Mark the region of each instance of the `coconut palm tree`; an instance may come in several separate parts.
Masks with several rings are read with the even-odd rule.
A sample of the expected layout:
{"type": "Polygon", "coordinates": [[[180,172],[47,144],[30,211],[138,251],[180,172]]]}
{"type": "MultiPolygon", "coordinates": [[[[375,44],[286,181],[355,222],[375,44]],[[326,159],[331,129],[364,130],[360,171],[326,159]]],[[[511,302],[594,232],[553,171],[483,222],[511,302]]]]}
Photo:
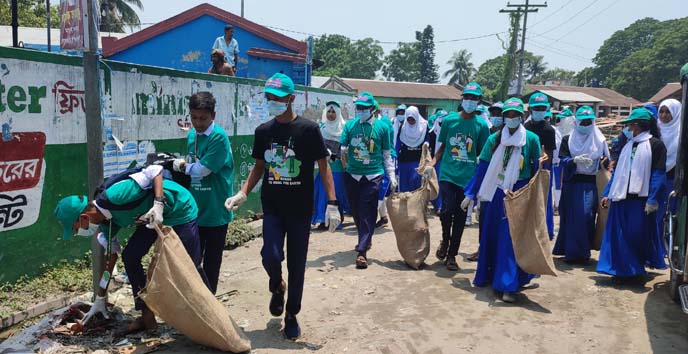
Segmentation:
{"type": "Polygon", "coordinates": [[[460,51],[454,53],[450,60],[446,63],[452,67],[443,74],[443,78],[449,77],[449,82],[447,83],[451,85],[457,83],[461,85],[467,84],[476,72],[475,65],[471,62],[472,54],[465,49],[461,49],[460,51]]]}
{"type": "Polygon", "coordinates": [[[537,78],[547,70],[547,63],[544,62],[544,57],[540,55],[533,55],[532,57],[528,58],[527,75],[529,77],[529,81],[532,81],[537,78]]]}
{"type": "Polygon", "coordinates": [[[140,20],[136,12],[133,7],[143,10],[143,5],[141,0],[99,0],[100,15],[101,15],[100,31],[105,32],[124,32],[126,27],[132,29],[140,27],[140,20]]]}

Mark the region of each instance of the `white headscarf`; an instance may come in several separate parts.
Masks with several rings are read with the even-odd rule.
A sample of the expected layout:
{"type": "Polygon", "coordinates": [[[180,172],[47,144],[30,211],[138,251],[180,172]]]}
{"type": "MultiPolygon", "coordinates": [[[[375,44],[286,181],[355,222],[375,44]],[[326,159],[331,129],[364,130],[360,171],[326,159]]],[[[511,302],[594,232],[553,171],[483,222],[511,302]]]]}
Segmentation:
{"type": "Polygon", "coordinates": [[[333,104],[330,104],[323,110],[321,120],[321,131],[324,139],[338,141],[342,133],[345,122],[342,116],[340,107],[333,104]],[[336,116],[335,120],[331,121],[327,119],[327,113],[330,109],[334,109],[336,116]]]}
{"type": "Polygon", "coordinates": [[[478,200],[491,202],[498,187],[504,190],[513,190],[513,186],[518,180],[520,174],[521,160],[523,158],[521,152],[526,143],[526,128],[521,124],[512,136],[506,126],[501,130],[501,142],[494,152],[489,164],[484,178],[479,190],[478,195],[478,200]],[[507,146],[512,146],[511,154],[506,167],[502,166],[505,152],[507,146]]]}
{"type": "Polygon", "coordinates": [[[681,130],[682,109],[682,105],[677,99],[668,99],[661,102],[660,109],[664,106],[666,106],[672,116],[672,120],[668,123],[664,123],[660,120],[658,120],[658,124],[661,134],[661,139],[664,143],[667,149],[667,153],[666,170],[669,171],[675,167],[681,130]]]}
{"type": "Polygon", "coordinates": [[[431,130],[435,135],[435,152],[436,154],[439,149],[440,145],[439,141],[439,137],[441,132],[441,127],[444,117],[448,115],[446,111],[443,110],[436,114],[438,114],[438,116],[435,121],[432,129],[431,130]]]}
{"type": "Polygon", "coordinates": [[[407,119],[402,127],[399,139],[407,146],[413,148],[420,147],[425,140],[428,124],[427,120],[420,115],[417,107],[411,106],[407,108],[405,115],[407,119]],[[415,124],[410,124],[407,117],[412,117],[416,120],[415,124]]]}
{"type": "MultiPolygon", "coordinates": [[[[603,156],[610,156],[607,143],[603,134],[596,125],[595,121],[593,119],[593,130],[587,135],[579,133],[577,129],[573,130],[569,138],[568,145],[571,157],[586,155],[596,163],[588,170],[584,170],[576,165],[577,172],[585,174],[594,174],[597,172],[599,165],[599,159],[603,156]]],[[[576,127],[580,125],[580,120],[575,120],[576,127]]]]}
{"type": "Polygon", "coordinates": [[[653,136],[648,132],[644,132],[632,138],[630,142],[625,145],[618,160],[609,194],[609,198],[613,201],[626,200],[627,193],[636,194],[642,197],[647,197],[649,193],[649,184],[651,175],[652,159],[652,154],[650,140],[653,136]],[[633,147],[634,143],[638,143],[635,153],[633,155],[633,147]]]}

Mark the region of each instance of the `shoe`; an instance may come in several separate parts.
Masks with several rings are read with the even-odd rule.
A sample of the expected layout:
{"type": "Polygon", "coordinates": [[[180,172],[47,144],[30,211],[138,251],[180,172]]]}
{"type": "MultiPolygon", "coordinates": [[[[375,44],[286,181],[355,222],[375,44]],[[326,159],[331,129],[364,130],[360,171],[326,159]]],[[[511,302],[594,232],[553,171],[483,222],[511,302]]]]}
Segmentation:
{"type": "Polygon", "coordinates": [[[459,267],[456,261],[456,258],[452,256],[448,256],[450,257],[447,257],[444,263],[448,271],[458,271],[459,269],[459,267]]]}
{"type": "Polygon", "coordinates": [[[326,223],[321,223],[317,226],[317,230],[328,230],[328,227],[324,224],[326,223]]]}
{"type": "Polygon", "coordinates": [[[294,340],[298,338],[301,334],[300,326],[299,325],[296,316],[286,312],[284,323],[285,323],[284,328],[284,334],[286,338],[290,340],[294,340]]]}
{"type": "Polygon", "coordinates": [[[467,257],[466,258],[467,261],[472,262],[477,262],[479,257],[479,251],[476,251],[476,252],[472,254],[467,257]]]}
{"type": "Polygon", "coordinates": [[[381,219],[376,222],[375,227],[378,228],[384,227],[388,225],[389,221],[387,217],[382,217],[381,219]]]}
{"type": "Polygon", "coordinates": [[[280,285],[280,289],[276,290],[277,291],[272,292],[272,295],[269,306],[270,313],[274,316],[277,317],[282,315],[284,311],[284,307],[285,299],[284,300],[286,289],[286,285],[283,280],[280,285]]]}
{"type": "Polygon", "coordinates": [[[360,253],[357,255],[356,262],[356,268],[359,269],[367,269],[368,265],[367,258],[364,254],[360,253]]]}
{"type": "Polygon", "coordinates": [[[504,292],[502,295],[502,301],[506,302],[507,303],[512,303],[516,301],[515,297],[514,297],[513,293],[508,292],[504,292]]]}
{"type": "Polygon", "coordinates": [[[465,221],[465,226],[472,226],[472,217],[469,213],[469,217],[468,215],[465,221]]]}
{"type": "Polygon", "coordinates": [[[446,258],[447,254],[447,250],[448,246],[446,242],[442,241],[436,251],[436,254],[435,254],[438,260],[442,261],[446,258]]]}

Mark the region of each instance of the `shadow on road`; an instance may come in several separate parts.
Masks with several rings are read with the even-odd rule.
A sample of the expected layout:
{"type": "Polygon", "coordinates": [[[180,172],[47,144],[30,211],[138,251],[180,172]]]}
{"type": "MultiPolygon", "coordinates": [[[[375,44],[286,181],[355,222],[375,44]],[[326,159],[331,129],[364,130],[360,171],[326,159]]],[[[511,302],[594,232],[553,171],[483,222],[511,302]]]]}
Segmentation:
{"type": "Polygon", "coordinates": [[[663,276],[659,273],[649,272],[648,275],[628,278],[611,277],[613,276],[599,274],[597,275],[591,275],[589,278],[594,281],[596,286],[613,288],[619,290],[631,291],[640,294],[649,292],[652,289],[648,286],[646,284],[653,281],[658,276],[663,276]]]}
{"type": "Polygon", "coordinates": [[[459,289],[466,291],[475,295],[475,300],[487,303],[491,307],[520,307],[531,311],[540,313],[551,314],[551,311],[538,303],[530,299],[527,295],[522,292],[516,293],[516,302],[512,303],[507,303],[500,300],[501,294],[497,292],[488,286],[482,287],[476,287],[472,285],[469,278],[461,277],[452,279],[452,286],[459,289]]]}
{"type": "Polygon", "coordinates": [[[299,341],[286,340],[281,330],[282,326],[282,318],[271,318],[264,329],[260,329],[244,332],[251,341],[252,346],[252,350],[261,349],[277,349],[290,351],[297,350],[308,349],[312,351],[316,351],[322,348],[322,345],[299,341]]]}
{"type": "Polygon", "coordinates": [[[688,316],[682,312],[680,305],[672,301],[669,295],[669,281],[660,283],[656,283],[648,294],[645,302],[644,309],[650,343],[653,353],[685,353],[688,346],[688,316]]]}
{"type": "Polygon", "coordinates": [[[554,264],[557,271],[564,273],[569,273],[574,270],[579,269],[583,270],[583,271],[592,273],[596,273],[597,260],[591,258],[587,263],[579,262],[569,262],[565,261],[563,257],[554,258],[554,264]]]}

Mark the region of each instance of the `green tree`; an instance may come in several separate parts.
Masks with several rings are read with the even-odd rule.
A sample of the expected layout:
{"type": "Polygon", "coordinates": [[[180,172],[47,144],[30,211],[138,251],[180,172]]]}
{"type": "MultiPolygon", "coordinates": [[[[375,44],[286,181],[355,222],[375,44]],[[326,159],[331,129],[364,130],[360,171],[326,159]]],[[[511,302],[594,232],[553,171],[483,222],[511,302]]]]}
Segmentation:
{"type": "Polygon", "coordinates": [[[413,42],[411,43],[399,43],[396,49],[393,50],[385,57],[382,72],[383,76],[388,80],[395,81],[418,82],[420,79],[420,64],[419,60],[420,56],[420,42],[413,42]]]}
{"type": "Polygon", "coordinates": [[[101,18],[100,23],[100,31],[105,32],[124,32],[126,27],[133,30],[140,27],[141,21],[133,7],[143,10],[143,5],[141,0],[99,0],[99,6],[101,18]]]}
{"type": "Polygon", "coordinates": [[[472,54],[465,49],[461,49],[460,51],[454,53],[451,58],[451,59],[446,63],[452,67],[443,74],[443,78],[449,77],[449,85],[456,83],[462,85],[466,85],[473,77],[476,71],[473,63],[471,62],[472,54]]]}
{"type": "MultiPolygon", "coordinates": [[[[47,28],[47,11],[44,0],[18,0],[18,15],[19,25],[23,27],[43,28],[47,28]]],[[[0,25],[11,26],[11,9],[9,0],[0,1],[0,25]]],[[[59,5],[53,5],[50,10],[51,24],[51,28],[60,28],[59,11],[59,5]]]]}
{"type": "Polygon", "coordinates": [[[584,87],[589,86],[589,85],[593,78],[594,74],[593,75],[594,69],[593,67],[586,67],[580,71],[574,76],[572,84],[575,86],[584,87]]]}
{"type": "Polygon", "coordinates": [[[506,99],[509,87],[511,82],[515,76],[515,67],[516,53],[518,42],[518,36],[520,25],[520,12],[513,13],[510,13],[509,45],[506,49],[504,68],[502,75],[502,80],[497,92],[497,97],[500,99],[506,99]]]}
{"type": "Polygon", "coordinates": [[[575,75],[576,77],[576,72],[560,68],[555,68],[547,70],[538,76],[534,77],[531,81],[533,83],[544,83],[548,81],[558,81],[573,82],[575,75]]]}
{"type": "Polygon", "coordinates": [[[371,38],[367,38],[353,42],[348,38],[343,35],[325,35],[315,39],[313,49],[313,57],[323,61],[324,65],[314,71],[314,75],[327,76],[331,76],[335,75],[340,77],[366,79],[374,79],[377,71],[381,68],[384,51],[377,41],[371,38]]]}
{"type": "Polygon", "coordinates": [[[504,55],[494,58],[486,60],[483,64],[480,65],[474,78],[476,82],[480,83],[484,91],[484,97],[490,100],[494,100],[503,99],[504,96],[501,96],[502,81],[505,73],[508,56],[505,53],[504,55]]]}
{"type": "Polygon", "coordinates": [[[416,31],[416,38],[420,43],[420,82],[427,83],[434,83],[438,82],[439,78],[438,70],[439,66],[434,62],[435,56],[434,33],[432,26],[428,25],[422,32],[416,31]]]}
{"type": "Polygon", "coordinates": [[[527,62],[524,65],[524,77],[528,77],[528,82],[533,83],[534,79],[545,72],[547,69],[547,63],[544,62],[544,56],[536,56],[531,53],[526,52],[526,58],[527,62]]]}

